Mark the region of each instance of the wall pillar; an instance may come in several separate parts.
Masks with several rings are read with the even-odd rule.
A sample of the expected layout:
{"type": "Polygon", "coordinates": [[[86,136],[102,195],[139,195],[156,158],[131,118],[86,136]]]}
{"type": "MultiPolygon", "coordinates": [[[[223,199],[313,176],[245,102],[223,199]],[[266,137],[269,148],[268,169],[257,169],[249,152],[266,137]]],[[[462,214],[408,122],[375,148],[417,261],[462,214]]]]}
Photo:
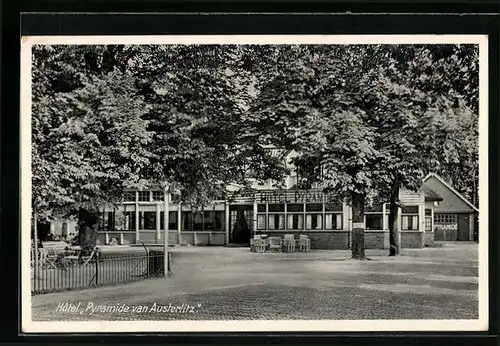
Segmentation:
{"type": "Polygon", "coordinates": [[[177,222],[178,243],[179,244],[181,244],[181,239],[182,221],[182,205],[180,202],[178,205],[177,222]]]}
{"type": "Polygon", "coordinates": [[[135,192],[136,203],[135,204],[135,233],[136,231],[135,238],[135,243],[138,244],[140,240],[139,225],[140,227],[139,212],[139,205],[137,200],[138,198],[138,194],[139,193],[135,192]]]}
{"type": "Polygon", "coordinates": [[[156,204],[156,242],[158,245],[161,241],[161,214],[160,205],[158,204],[156,204]]]}
{"type": "Polygon", "coordinates": [[[401,227],[402,227],[402,208],[400,207],[398,207],[397,218],[398,240],[399,248],[402,249],[401,236],[403,231],[401,227]]]}
{"type": "Polygon", "coordinates": [[[348,248],[351,249],[352,247],[352,238],[353,222],[352,205],[349,205],[348,208],[348,233],[349,237],[348,242],[348,248]]]}
{"type": "Polygon", "coordinates": [[[419,230],[422,236],[421,237],[421,247],[423,248],[425,244],[425,199],[424,200],[424,201],[419,204],[419,230]]]}
{"type": "Polygon", "coordinates": [[[230,222],[230,214],[229,203],[226,199],[225,204],[225,245],[228,245],[229,243],[230,222]]]}
{"type": "Polygon", "coordinates": [[[349,206],[344,200],[342,203],[342,230],[347,231],[351,230],[350,229],[350,211],[349,206]]]}
{"type": "Polygon", "coordinates": [[[469,241],[474,241],[474,217],[475,217],[473,213],[469,214],[468,213],[469,221],[469,241]]]}
{"type": "MultiPolygon", "coordinates": [[[[257,200],[258,199],[254,198],[253,205],[253,211],[252,230],[251,239],[256,234],[257,230],[257,215],[258,211],[257,206],[257,200]]],[[[285,226],[286,228],[287,221],[286,219],[285,222],[285,226]]]]}
{"type": "Polygon", "coordinates": [[[109,233],[107,232],[105,232],[105,245],[108,245],[109,243],[109,233]]]}
{"type": "Polygon", "coordinates": [[[383,235],[384,239],[383,248],[386,249],[390,248],[390,241],[389,226],[389,222],[386,212],[387,214],[387,207],[385,201],[382,205],[383,225],[383,235]]]}

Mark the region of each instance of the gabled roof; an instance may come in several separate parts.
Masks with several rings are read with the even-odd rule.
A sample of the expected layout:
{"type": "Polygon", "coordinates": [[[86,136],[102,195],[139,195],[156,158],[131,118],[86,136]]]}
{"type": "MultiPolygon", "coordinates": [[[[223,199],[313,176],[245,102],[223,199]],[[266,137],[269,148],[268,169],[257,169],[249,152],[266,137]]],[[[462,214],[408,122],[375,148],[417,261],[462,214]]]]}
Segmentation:
{"type": "Polygon", "coordinates": [[[434,173],[430,173],[423,179],[423,183],[431,177],[435,178],[441,183],[445,186],[463,201],[475,211],[479,213],[479,209],[476,207],[457,191],[441,177],[438,175],[434,173]]]}
{"type": "Polygon", "coordinates": [[[425,197],[426,202],[427,201],[442,201],[443,199],[438,193],[428,187],[424,185],[421,187],[425,197]]]}

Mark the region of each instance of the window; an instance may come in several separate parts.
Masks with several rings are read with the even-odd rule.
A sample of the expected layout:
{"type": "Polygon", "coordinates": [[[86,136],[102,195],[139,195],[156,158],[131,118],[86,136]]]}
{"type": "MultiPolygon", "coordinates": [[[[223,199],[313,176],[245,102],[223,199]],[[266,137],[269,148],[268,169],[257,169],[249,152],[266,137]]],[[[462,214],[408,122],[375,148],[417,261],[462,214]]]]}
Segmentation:
{"type": "Polygon", "coordinates": [[[304,210],[304,204],[287,204],[287,212],[291,213],[294,212],[303,212],[304,210]]]}
{"type": "Polygon", "coordinates": [[[366,214],[365,217],[366,223],[365,221],[365,226],[367,230],[382,230],[383,228],[383,214],[381,213],[375,213],[373,214],[366,214]]]}
{"type": "Polygon", "coordinates": [[[257,211],[260,212],[264,212],[265,214],[266,210],[266,204],[258,204],[257,207],[257,211]]]}
{"type": "Polygon", "coordinates": [[[277,229],[278,230],[285,229],[285,215],[283,214],[269,214],[268,219],[269,230],[273,230],[277,229]]]}
{"type": "Polygon", "coordinates": [[[258,214],[257,217],[257,229],[260,230],[265,230],[266,228],[266,215],[264,214],[258,214]]]}
{"type": "Polygon", "coordinates": [[[432,210],[430,209],[425,209],[425,216],[432,216],[432,210]]]}
{"type": "Polygon", "coordinates": [[[205,211],[204,214],[204,220],[203,222],[204,226],[204,230],[207,231],[222,230],[223,228],[224,211],[205,211]]]}
{"type": "Polygon", "coordinates": [[[384,225],[383,204],[373,204],[371,205],[365,205],[365,230],[384,230],[384,225]]]}
{"type": "Polygon", "coordinates": [[[402,230],[418,230],[418,216],[416,216],[402,215],[402,230]]]}
{"type": "Polygon", "coordinates": [[[127,202],[135,202],[135,192],[126,192],[124,195],[124,201],[127,202]]]}
{"type": "Polygon", "coordinates": [[[329,204],[325,204],[325,211],[330,211],[341,212],[343,209],[343,204],[341,203],[327,203],[329,204]]]}
{"type": "Polygon", "coordinates": [[[456,214],[447,214],[435,213],[434,216],[434,222],[437,224],[455,224],[457,221],[456,214]]]}
{"type": "Polygon", "coordinates": [[[427,232],[432,231],[432,217],[426,216],[425,219],[425,231],[427,232]]]}
{"type": "Polygon", "coordinates": [[[124,214],[125,231],[130,230],[128,231],[136,230],[136,225],[135,221],[136,219],[136,215],[135,211],[125,211],[124,214]]]}
{"type": "Polygon", "coordinates": [[[182,214],[182,230],[187,231],[192,231],[193,229],[192,225],[193,221],[193,216],[191,211],[183,211],[182,214]]]}
{"type": "Polygon", "coordinates": [[[285,207],[284,204],[269,204],[268,206],[268,210],[270,213],[273,212],[283,212],[285,211],[285,207]]]}
{"type": "Polygon", "coordinates": [[[224,211],[215,211],[215,217],[214,215],[215,221],[215,230],[220,231],[226,230],[225,229],[225,215],[224,211]]]}
{"type": "Polygon", "coordinates": [[[304,215],[302,214],[288,214],[287,216],[288,222],[287,229],[294,230],[302,230],[304,227],[304,215]]]}
{"type": "MultiPolygon", "coordinates": [[[[178,216],[178,212],[176,211],[169,211],[169,221],[168,219],[169,225],[169,230],[177,230],[178,228],[178,219],[177,221],[178,216]]],[[[160,215],[160,230],[164,230],[164,212],[161,212],[160,215]]]]}
{"type": "Polygon", "coordinates": [[[419,229],[419,225],[418,206],[405,206],[403,207],[402,208],[402,222],[401,229],[404,230],[417,230],[419,229]]]}
{"type": "Polygon", "coordinates": [[[402,209],[402,214],[418,214],[418,206],[403,206],[402,209]]]}
{"type": "MultiPolygon", "coordinates": [[[[188,211],[182,211],[182,231],[221,231],[225,230],[225,218],[224,211],[216,211],[211,210],[203,212],[199,211],[194,212],[188,211]]],[[[169,221],[169,229],[174,230],[178,228],[177,221],[177,212],[170,212],[175,213],[175,217],[171,214],[169,221]]]]}
{"type": "Polygon", "coordinates": [[[164,192],[162,191],[153,191],[153,201],[164,201],[164,192]]]}
{"type": "Polygon", "coordinates": [[[306,211],[309,212],[322,212],[323,210],[323,205],[321,204],[306,204],[306,211]]]}
{"type": "Polygon", "coordinates": [[[342,229],[342,214],[338,213],[336,214],[325,214],[325,229],[342,229]]]}
{"type": "Polygon", "coordinates": [[[143,202],[149,202],[150,200],[150,191],[139,191],[138,197],[138,201],[143,202]]]}
{"type": "Polygon", "coordinates": [[[203,213],[198,211],[193,213],[193,230],[196,231],[202,231],[203,229],[203,213]]]}
{"type": "Polygon", "coordinates": [[[111,211],[105,211],[103,212],[102,223],[101,227],[102,225],[103,230],[114,230],[115,226],[115,213],[111,211]]]}
{"type": "Polygon", "coordinates": [[[147,211],[149,212],[139,212],[140,218],[140,229],[149,230],[155,230],[156,228],[156,212],[151,212],[147,211]]]}
{"type": "Polygon", "coordinates": [[[207,231],[212,231],[214,228],[214,212],[212,211],[204,211],[203,216],[203,229],[207,231]]]}
{"type": "Polygon", "coordinates": [[[306,217],[306,228],[309,229],[322,229],[322,214],[307,214],[306,217]]]}

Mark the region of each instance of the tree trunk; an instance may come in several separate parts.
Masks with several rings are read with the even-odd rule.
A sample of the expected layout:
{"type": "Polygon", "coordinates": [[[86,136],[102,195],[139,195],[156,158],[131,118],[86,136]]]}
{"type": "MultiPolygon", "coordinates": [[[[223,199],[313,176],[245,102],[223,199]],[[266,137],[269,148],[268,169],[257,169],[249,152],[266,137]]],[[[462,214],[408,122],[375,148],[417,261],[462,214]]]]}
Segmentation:
{"type": "Polygon", "coordinates": [[[79,242],[81,249],[82,255],[87,255],[91,253],[93,249],[96,245],[97,235],[99,228],[101,217],[100,211],[91,211],[83,209],[80,209],[79,212],[78,224],[79,228],[79,242]]]}
{"type": "Polygon", "coordinates": [[[477,207],[477,198],[478,194],[476,180],[476,170],[474,167],[472,177],[473,184],[472,199],[472,204],[477,207]]]}
{"type": "Polygon", "coordinates": [[[392,190],[390,198],[389,209],[389,235],[390,249],[389,256],[397,256],[400,252],[399,236],[398,221],[398,211],[399,207],[398,205],[399,191],[399,187],[395,186],[392,190]]]}
{"type": "Polygon", "coordinates": [[[364,212],[365,196],[358,194],[353,194],[352,199],[352,220],[353,224],[352,233],[352,258],[357,259],[365,259],[364,234],[364,212]]]}

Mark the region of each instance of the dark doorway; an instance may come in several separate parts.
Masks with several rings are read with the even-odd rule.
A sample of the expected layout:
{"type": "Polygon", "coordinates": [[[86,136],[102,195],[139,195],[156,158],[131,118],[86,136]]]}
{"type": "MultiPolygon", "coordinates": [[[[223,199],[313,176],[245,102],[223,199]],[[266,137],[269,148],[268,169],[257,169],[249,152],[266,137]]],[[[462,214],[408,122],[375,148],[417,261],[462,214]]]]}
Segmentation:
{"type": "MultiPolygon", "coordinates": [[[[51,236],[50,229],[50,222],[41,221],[37,221],[37,238],[41,241],[46,241],[51,239],[50,234],[51,236]]],[[[34,227],[32,227],[32,237],[33,239],[33,235],[34,227]]]]}
{"type": "Polygon", "coordinates": [[[236,206],[232,205],[234,206],[230,206],[230,237],[229,241],[234,244],[249,245],[253,226],[253,205],[246,205],[236,206]]]}
{"type": "Polygon", "coordinates": [[[457,216],[458,228],[458,241],[469,241],[470,239],[469,235],[470,225],[469,220],[470,222],[470,215],[464,214],[458,214],[457,216]]]}

